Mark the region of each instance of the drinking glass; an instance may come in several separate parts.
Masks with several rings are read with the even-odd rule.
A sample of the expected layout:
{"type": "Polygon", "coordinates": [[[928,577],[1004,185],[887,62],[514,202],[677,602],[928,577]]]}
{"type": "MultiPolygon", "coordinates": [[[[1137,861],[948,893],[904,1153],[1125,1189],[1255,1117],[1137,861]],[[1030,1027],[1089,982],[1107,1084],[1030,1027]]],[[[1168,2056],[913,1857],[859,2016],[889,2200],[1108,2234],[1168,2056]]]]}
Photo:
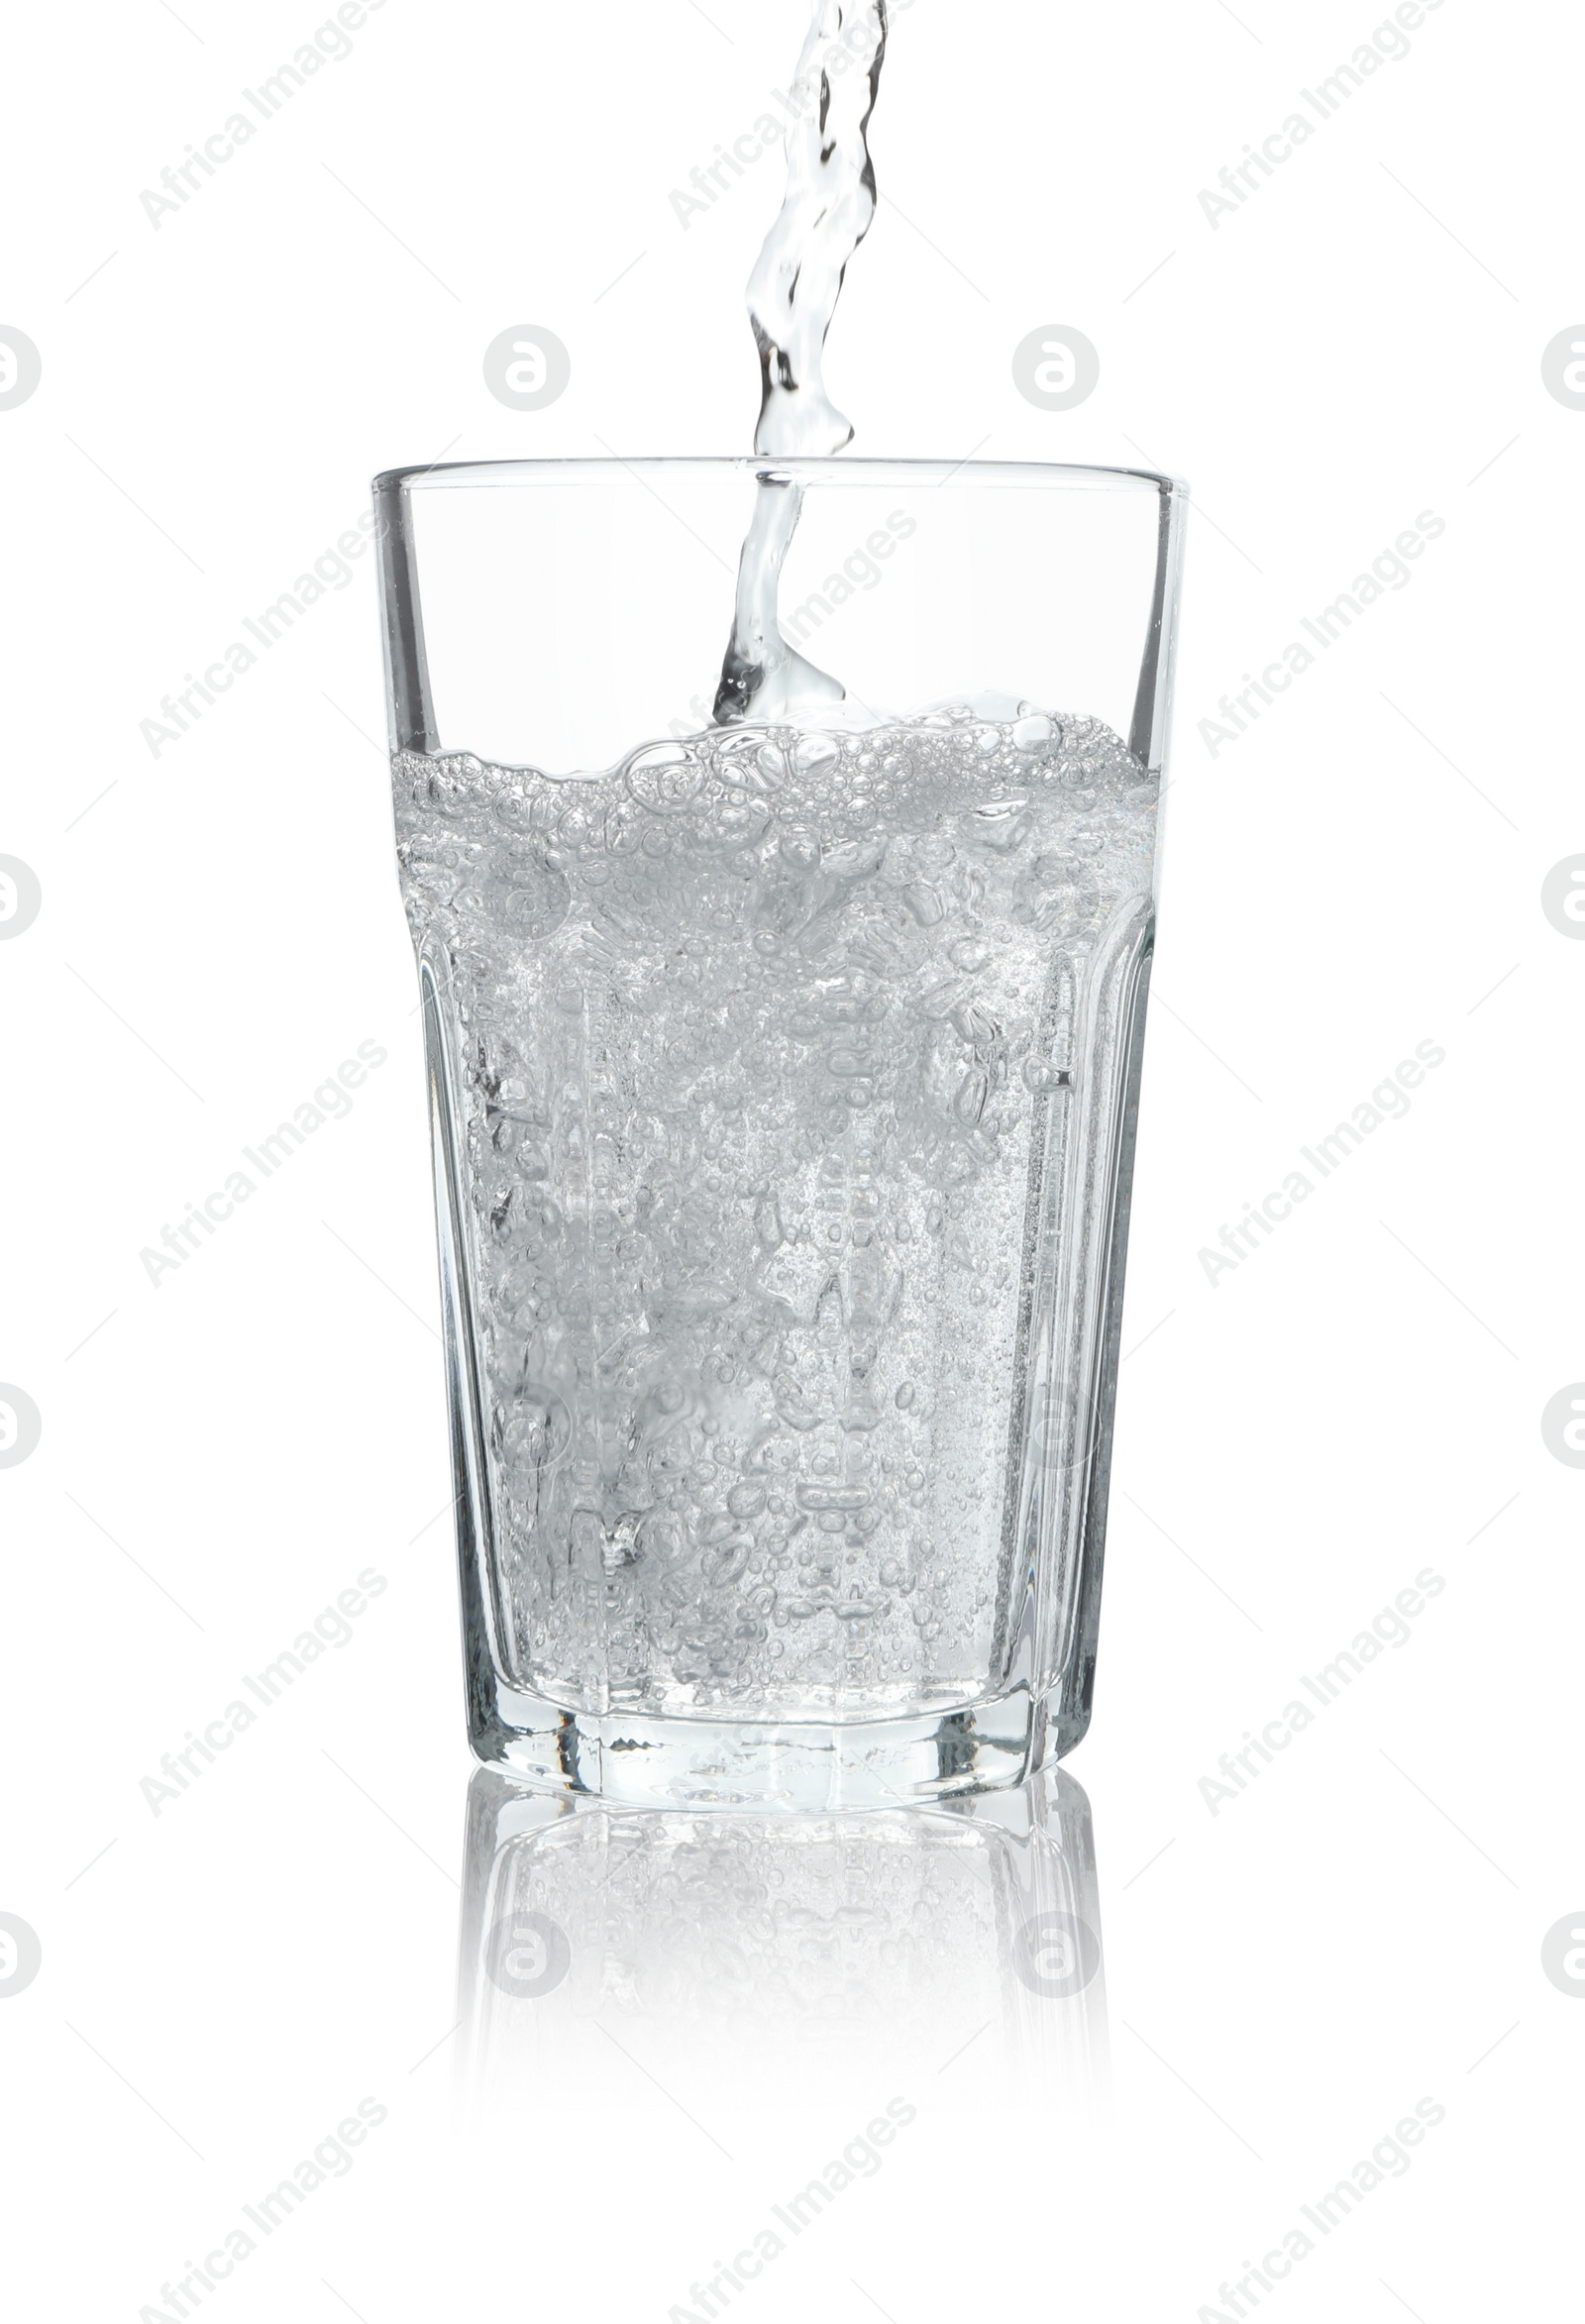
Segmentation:
{"type": "Polygon", "coordinates": [[[1012,1785],[1080,1741],[1091,1717],[1122,1287],[1185,488],[1149,472],[1033,465],[759,459],[521,462],[397,471],[375,480],[397,845],[421,984],[436,1192],[471,1743],[519,1781],[632,1802],[832,1810],[1012,1785]],[[797,512],[763,659],[801,674],[763,720],[717,689],[749,518],[774,493],[797,512]]]}

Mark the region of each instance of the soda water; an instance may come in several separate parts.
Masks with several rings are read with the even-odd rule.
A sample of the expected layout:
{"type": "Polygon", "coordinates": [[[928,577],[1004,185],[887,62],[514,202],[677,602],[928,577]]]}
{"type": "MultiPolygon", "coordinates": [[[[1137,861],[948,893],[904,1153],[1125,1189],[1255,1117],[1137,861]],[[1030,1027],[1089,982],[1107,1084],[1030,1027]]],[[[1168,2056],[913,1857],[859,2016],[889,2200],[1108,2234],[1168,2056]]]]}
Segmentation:
{"type": "Polygon", "coordinates": [[[854,733],[749,725],[641,749],[611,773],[564,779],[462,757],[397,759],[398,851],[414,940],[444,982],[466,1120],[468,1218],[495,1533],[496,1631],[514,1685],[580,1709],[798,1722],[872,1719],[974,1701],[1005,1667],[1023,1593],[1020,1507],[1030,1430],[1031,1335],[1053,1303],[1034,1275],[1060,1269],[1074,1142],[1067,1114],[1086,1070],[1086,1018],[1097,963],[1137,942],[1148,912],[1157,784],[1107,727],[1022,704],[980,702],[854,733]]]}

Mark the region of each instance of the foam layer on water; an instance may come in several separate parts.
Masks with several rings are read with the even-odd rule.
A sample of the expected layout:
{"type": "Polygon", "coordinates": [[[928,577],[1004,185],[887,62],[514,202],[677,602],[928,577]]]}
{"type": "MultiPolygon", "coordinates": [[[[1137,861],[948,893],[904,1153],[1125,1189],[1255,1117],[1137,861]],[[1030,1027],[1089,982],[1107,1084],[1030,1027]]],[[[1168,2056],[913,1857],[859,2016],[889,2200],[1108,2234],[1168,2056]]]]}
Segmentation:
{"type": "Polygon", "coordinates": [[[399,855],[414,939],[435,970],[452,1029],[472,1184],[471,1251],[499,1558],[497,1605],[515,1682],[581,1708],[818,1719],[974,1699],[1004,1662],[1028,1310],[1022,1291],[1030,1217],[1055,1211],[1041,1173],[1061,1167],[1063,1114],[1089,1069],[1082,1042],[1087,985],[1109,924],[1149,889],[1157,787],[1109,728],[1032,709],[992,721],[965,706],[854,735],[756,726],[640,750],[610,775],[563,780],[460,757],[395,761],[399,855]]]}

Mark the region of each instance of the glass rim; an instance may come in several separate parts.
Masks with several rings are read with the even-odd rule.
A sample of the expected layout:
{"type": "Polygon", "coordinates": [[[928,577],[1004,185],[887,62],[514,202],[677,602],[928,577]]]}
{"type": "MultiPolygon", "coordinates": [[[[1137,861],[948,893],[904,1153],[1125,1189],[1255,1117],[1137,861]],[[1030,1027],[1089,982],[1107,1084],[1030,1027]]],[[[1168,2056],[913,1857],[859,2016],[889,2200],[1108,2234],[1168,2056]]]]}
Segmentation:
{"type": "Polygon", "coordinates": [[[1190,487],[1184,480],[1154,470],[1078,464],[901,458],[853,461],[839,455],[783,460],[750,453],[710,456],[536,458],[427,465],[384,471],[373,479],[389,739],[393,751],[445,756],[428,668],[424,631],[416,499],[429,491],[452,489],[608,486],[620,479],[639,486],[669,507],[671,491],[688,479],[857,489],[1027,490],[1130,496],[1152,508],[1155,573],[1128,744],[1145,763],[1156,765],[1164,740],[1170,695],[1171,640],[1190,487]]]}
{"type": "Polygon", "coordinates": [[[371,489],[380,496],[413,490],[544,484],[594,485],[623,474],[644,482],[652,475],[741,475],[791,483],[857,488],[910,482],[938,489],[959,479],[990,488],[1049,488],[1154,493],[1174,502],[1188,501],[1191,487],[1183,477],[1150,469],[1098,464],[958,460],[835,455],[787,458],[752,453],[740,455],[705,455],[538,457],[415,465],[383,471],[373,477],[371,489]]]}

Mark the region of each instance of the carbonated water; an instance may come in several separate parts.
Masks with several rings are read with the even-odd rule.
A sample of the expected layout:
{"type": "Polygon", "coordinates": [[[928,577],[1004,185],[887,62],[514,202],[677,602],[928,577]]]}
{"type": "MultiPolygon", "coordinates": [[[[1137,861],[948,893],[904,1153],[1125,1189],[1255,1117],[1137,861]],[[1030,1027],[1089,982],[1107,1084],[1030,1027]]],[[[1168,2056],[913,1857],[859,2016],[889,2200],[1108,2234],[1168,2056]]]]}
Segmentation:
{"type": "Polygon", "coordinates": [[[750,724],[640,750],[608,775],[559,778],[459,757],[396,760],[399,852],[409,915],[452,1024],[473,1203],[467,1225],[496,1531],[496,1620],[513,1684],[586,1710],[838,1721],[973,1701],[1003,1668],[1018,1605],[1018,1504],[1029,1414],[1030,1343],[1054,1298],[1034,1280],[1061,1260],[1073,1106],[1088,1070],[1086,1016],[1098,962],[1139,938],[1150,883],[1157,786],[1109,728],[1021,703],[980,701],[854,733],[750,724]]]}

